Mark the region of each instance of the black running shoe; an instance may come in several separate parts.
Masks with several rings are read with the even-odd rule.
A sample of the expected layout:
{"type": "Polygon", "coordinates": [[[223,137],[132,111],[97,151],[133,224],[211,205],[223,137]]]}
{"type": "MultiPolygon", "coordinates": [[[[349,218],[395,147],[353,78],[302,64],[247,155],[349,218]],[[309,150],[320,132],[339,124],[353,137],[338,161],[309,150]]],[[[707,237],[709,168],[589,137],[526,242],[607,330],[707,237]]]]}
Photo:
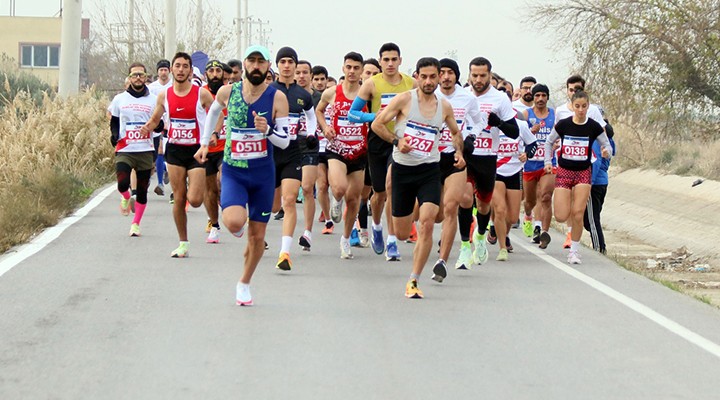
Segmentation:
{"type": "Polygon", "coordinates": [[[433,274],[432,279],[438,282],[438,283],[442,283],[444,279],[447,275],[447,269],[445,261],[441,260],[438,260],[435,264],[433,268],[433,274]]]}
{"type": "Polygon", "coordinates": [[[548,232],[543,232],[540,234],[539,241],[539,247],[542,249],[546,249],[548,245],[551,241],[551,237],[548,232]]]}
{"type": "Polygon", "coordinates": [[[539,226],[535,226],[533,232],[532,240],[534,242],[532,243],[539,244],[540,242],[541,229],[539,226]]]}
{"type": "Polygon", "coordinates": [[[509,238],[510,237],[506,237],[506,247],[509,253],[512,253],[514,249],[509,238]]]}
{"type": "Polygon", "coordinates": [[[279,212],[275,215],[274,220],[278,221],[283,219],[285,214],[283,209],[281,208],[279,212]]]}
{"type": "Polygon", "coordinates": [[[487,236],[487,242],[492,245],[495,245],[497,242],[497,236],[494,225],[490,226],[489,234],[487,236]]]}

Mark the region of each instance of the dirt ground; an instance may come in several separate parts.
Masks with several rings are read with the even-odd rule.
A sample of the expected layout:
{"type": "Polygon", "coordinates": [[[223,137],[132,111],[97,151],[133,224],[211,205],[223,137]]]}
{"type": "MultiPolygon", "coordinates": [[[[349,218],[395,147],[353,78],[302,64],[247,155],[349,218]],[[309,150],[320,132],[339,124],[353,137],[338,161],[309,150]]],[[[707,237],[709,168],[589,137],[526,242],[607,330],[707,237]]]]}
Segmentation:
{"type": "MultiPolygon", "coordinates": [[[[619,263],[642,274],[666,283],[674,284],[684,292],[720,307],[720,204],[720,182],[707,180],[693,187],[698,177],[684,177],[673,175],[663,175],[655,171],[634,169],[625,171],[611,170],[607,196],[602,213],[602,224],[604,229],[609,257],[617,259],[619,263]]],[[[589,235],[583,234],[583,241],[589,245],[589,235]]]]}

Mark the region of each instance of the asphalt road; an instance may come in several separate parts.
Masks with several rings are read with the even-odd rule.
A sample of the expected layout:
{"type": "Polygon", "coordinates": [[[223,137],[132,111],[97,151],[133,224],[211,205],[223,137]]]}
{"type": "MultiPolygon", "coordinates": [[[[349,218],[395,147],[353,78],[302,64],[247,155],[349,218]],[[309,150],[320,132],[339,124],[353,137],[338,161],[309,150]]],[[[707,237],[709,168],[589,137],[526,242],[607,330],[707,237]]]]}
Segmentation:
{"type": "MultiPolygon", "coordinates": [[[[415,301],[404,298],[404,286],[410,272],[412,244],[400,244],[403,262],[389,263],[369,249],[354,249],[355,260],[339,259],[339,234],[320,236],[321,225],[316,222],[312,253],[293,245],[293,270],[287,274],[274,269],[280,241],[280,222],[271,221],[267,232],[270,245],[253,280],[254,307],[235,306],[235,285],[241,270],[245,239],[236,239],[224,232],[219,245],[205,245],[205,209],[190,211],[190,259],[169,258],[178,242],[167,199],[151,195],[140,238],[127,237],[131,218],[118,215],[118,195],[114,192],[53,240],[43,236],[48,246],[8,270],[33,245],[0,258],[0,293],[0,399],[399,399],[715,399],[720,363],[720,311],[618,267],[611,261],[584,248],[582,266],[567,267],[558,232],[547,251],[539,251],[517,230],[512,231],[515,251],[507,263],[493,261],[498,249],[491,246],[491,261],[470,271],[452,271],[442,285],[430,280],[435,248],[420,284],[427,298],[415,301]]],[[[459,246],[457,242],[450,263],[454,266],[459,246]]]]}

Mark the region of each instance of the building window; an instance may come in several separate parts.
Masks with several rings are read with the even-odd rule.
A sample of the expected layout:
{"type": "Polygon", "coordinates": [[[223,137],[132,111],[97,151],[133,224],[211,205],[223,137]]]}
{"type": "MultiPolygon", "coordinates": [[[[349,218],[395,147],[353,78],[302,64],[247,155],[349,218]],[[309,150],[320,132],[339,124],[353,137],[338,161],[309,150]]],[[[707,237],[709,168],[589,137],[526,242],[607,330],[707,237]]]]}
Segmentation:
{"type": "Polygon", "coordinates": [[[21,44],[21,67],[38,68],[55,68],[59,67],[59,59],[60,45],[37,44],[39,45],[21,44]]]}

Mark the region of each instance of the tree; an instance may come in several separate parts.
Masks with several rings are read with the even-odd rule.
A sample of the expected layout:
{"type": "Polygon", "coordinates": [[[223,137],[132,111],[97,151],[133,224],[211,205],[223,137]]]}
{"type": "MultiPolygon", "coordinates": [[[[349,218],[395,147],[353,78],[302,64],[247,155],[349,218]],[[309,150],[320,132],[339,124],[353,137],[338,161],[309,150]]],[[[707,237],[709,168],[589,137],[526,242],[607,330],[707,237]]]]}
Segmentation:
{"type": "Polygon", "coordinates": [[[665,139],[695,137],[717,138],[720,118],[720,22],[720,0],[568,0],[560,3],[538,4],[529,9],[538,28],[559,34],[558,46],[572,46],[576,57],[576,70],[588,79],[594,101],[599,102],[615,116],[624,116],[629,122],[641,125],[665,139]],[[686,128],[691,121],[693,129],[686,128]]]}
{"type": "MultiPolygon", "coordinates": [[[[93,29],[90,38],[82,49],[82,57],[86,66],[86,84],[93,84],[106,91],[114,91],[122,88],[129,64],[133,62],[140,62],[146,65],[149,73],[155,73],[155,66],[158,60],[164,58],[164,9],[161,2],[149,0],[135,0],[135,17],[133,35],[129,34],[128,14],[126,9],[116,3],[100,10],[91,17],[93,29]],[[133,59],[129,60],[129,37],[133,37],[133,59]]],[[[233,30],[222,23],[222,15],[217,8],[204,8],[203,17],[199,22],[186,2],[182,2],[177,9],[177,20],[178,32],[177,41],[178,51],[187,51],[191,53],[196,50],[204,51],[211,57],[226,60],[232,57],[235,48],[233,30]],[[197,23],[201,23],[201,31],[206,33],[201,37],[195,37],[197,23]]]]}

